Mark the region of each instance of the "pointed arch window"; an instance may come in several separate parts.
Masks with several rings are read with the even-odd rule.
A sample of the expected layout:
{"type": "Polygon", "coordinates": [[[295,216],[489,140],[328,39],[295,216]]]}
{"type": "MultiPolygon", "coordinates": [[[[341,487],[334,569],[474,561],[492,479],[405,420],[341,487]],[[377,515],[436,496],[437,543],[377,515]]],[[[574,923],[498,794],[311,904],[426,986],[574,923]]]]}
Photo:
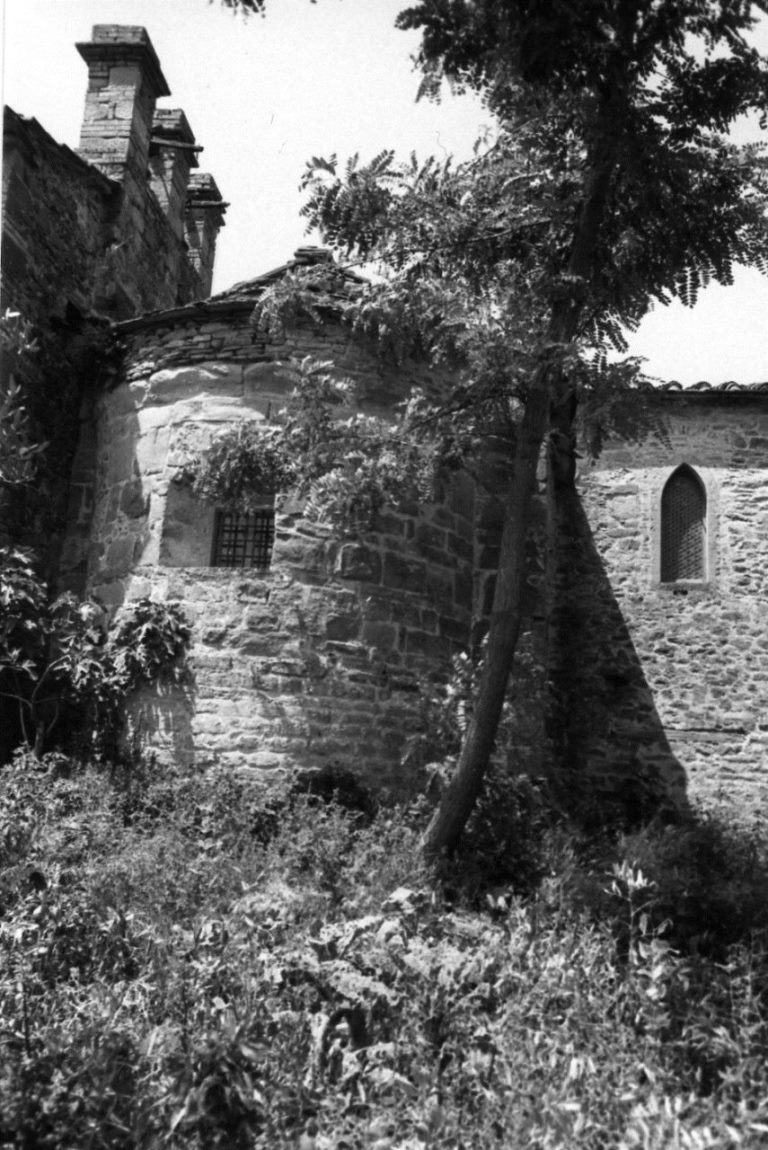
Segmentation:
{"type": "Polygon", "coordinates": [[[661,582],[674,582],[706,579],[706,493],[703,483],[692,468],[684,464],[677,468],[670,477],[663,490],[661,501],[661,582]]]}

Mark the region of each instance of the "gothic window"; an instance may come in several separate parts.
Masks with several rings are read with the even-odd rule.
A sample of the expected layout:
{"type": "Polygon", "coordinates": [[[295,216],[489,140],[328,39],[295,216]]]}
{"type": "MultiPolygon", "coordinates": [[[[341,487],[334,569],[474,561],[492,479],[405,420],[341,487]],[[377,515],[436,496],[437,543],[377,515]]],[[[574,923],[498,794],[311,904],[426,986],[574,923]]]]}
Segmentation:
{"type": "Polygon", "coordinates": [[[689,466],[683,464],[671,475],[664,488],[661,501],[661,581],[669,583],[690,580],[701,580],[705,579],[706,531],[706,493],[701,480],[689,466]]]}
{"type": "Polygon", "coordinates": [[[270,564],[274,540],[275,514],[272,508],[263,508],[249,513],[222,511],[217,512],[214,525],[212,566],[234,568],[267,568],[270,564]]]}

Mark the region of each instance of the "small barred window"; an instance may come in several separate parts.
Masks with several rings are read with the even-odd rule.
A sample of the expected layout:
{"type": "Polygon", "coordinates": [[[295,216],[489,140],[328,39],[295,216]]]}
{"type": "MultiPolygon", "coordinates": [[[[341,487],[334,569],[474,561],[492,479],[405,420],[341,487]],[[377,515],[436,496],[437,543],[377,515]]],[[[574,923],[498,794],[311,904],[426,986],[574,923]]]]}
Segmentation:
{"type": "Polygon", "coordinates": [[[661,582],[673,582],[691,580],[701,580],[705,578],[706,504],[706,495],[702,482],[690,467],[683,465],[672,474],[663,490],[661,504],[661,582]]]}
{"type": "Polygon", "coordinates": [[[267,568],[270,564],[274,540],[275,516],[273,509],[267,508],[245,513],[219,511],[215,517],[212,566],[234,568],[267,568]]]}

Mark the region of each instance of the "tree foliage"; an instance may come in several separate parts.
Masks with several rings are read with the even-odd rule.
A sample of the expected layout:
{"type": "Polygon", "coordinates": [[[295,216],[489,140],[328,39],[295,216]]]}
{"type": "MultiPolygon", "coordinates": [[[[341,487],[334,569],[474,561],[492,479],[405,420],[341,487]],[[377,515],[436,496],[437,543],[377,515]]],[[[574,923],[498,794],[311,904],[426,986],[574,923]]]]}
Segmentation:
{"type": "Polygon", "coordinates": [[[759,148],[736,148],[725,135],[737,118],[752,110],[764,118],[768,107],[768,65],[748,43],[755,12],[766,6],[726,0],[594,0],[576,6],[563,0],[424,0],[399,15],[400,28],[421,30],[422,91],[435,96],[443,79],[480,91],[499,120],[498,140],[467,165],[396,163],[390,153],[381,153],[369,164],[314,161],[305,178],[308,220],[346,256],[376,262],[391,274],[377,298],[378,313],[407,318],[428,350],[439,353],[455,336],[454,315],[464,313],[467,328],[458,341],[464,356],[467,399],[484,398],[489,380],[516,423],[513,466],[485,667],[456,774],[426,839],[429,850],[452,849],[477,796],[491,751],[521,625],[524,548],[540,450],[546,444],[555,487],[573,480],[574,415],[581,400],[601,414],[591,442],[597,447],[616,408],[604,383],[636,389],[637,374],[630,365],[611,369],[605,348],[624,348],[623,328],[635,326],[653,302],[678,297],[690,305],[710,279],[729,284],[736,262],[768,269],[767,168],[759,148]],[[428,295],[433,306],[408,309],[407,299],[428,295]]]}

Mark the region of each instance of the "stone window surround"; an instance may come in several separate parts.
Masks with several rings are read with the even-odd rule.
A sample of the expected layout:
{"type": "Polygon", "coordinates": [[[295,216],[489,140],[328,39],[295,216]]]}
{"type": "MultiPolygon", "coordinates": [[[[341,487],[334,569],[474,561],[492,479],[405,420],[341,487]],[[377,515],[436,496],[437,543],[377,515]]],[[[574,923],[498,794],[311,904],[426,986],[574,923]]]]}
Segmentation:
{"type": "Polygon", "coordinates": [[[671,464],[654,475],[650,488],[651,508],[651,583],[656,590],[673,593],[690,590],[713,589],[717,580],[719,549],[718,545],[720,512],[719,487],[713,468],[700,467],[682,455],[671,464]],[[661,581],[661,507],[663,491],[672,475],[684,464],[697,476],[703,487],[706,499],[705,518],[704,579],[665,582],[661,581]]]}

